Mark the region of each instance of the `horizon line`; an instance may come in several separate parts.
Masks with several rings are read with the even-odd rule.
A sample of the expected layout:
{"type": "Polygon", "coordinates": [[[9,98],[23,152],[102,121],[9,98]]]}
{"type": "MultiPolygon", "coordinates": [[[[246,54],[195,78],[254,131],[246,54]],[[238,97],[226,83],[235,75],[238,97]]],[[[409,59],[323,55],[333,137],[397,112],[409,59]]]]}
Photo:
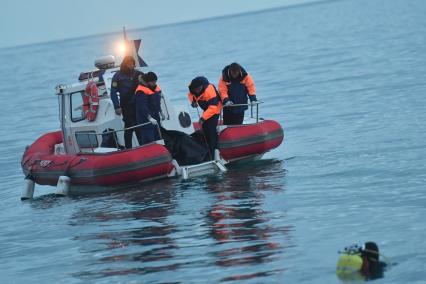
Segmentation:
{"type": "MultiPolygon", "coordinates": [[[[289,5],[284,5],[262,9],[258,10],[248,11],[237,13],[228,14],[197,19],[185,20],[184,21],[167,23],[149,26],[137,28],[126,29],[127,32],[132,32],[146,30],[151,30],[158,29],[166,27],[184,25],[194,23],[213,21],[220,19],[235,17],[239,17],[264,13],[266,13],[278,10],[285,10],[290,9],[299,8],[303,6],[312,6],[324,4],[332,2],[343,1],[345,0],[307,0],[311,2],[306,2],[297,4],[289,5]]],[[[80,36],[65,38],[29,43],[20,44],[8,46],[0,47],[0,50],[4,50],[13,48],[17,48],[26,47],[34,45],[36,46],[51,43],[76,40],[83,39],[91,37],[98,37],[117,34],[122,33],[121,28],[120,31],[108,32],[104,32],[80,36]]]]}

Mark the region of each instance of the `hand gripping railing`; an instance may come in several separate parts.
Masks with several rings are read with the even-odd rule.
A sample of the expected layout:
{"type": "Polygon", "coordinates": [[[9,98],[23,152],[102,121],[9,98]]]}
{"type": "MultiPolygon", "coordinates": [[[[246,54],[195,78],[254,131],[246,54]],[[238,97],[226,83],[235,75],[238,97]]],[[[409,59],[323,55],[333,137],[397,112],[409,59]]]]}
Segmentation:
{"type": "Polygon", "coordinates": [[[110,130],[100,133],[88,133],[90,132],[84,133],[79,133],[79,135],[87,135],[90,142],[90,148],[93,154],[94,152],[95,146],[92,142],[92,139],[90,139],[90,136],[94,136],[97,137],[98,135],[102,136],[107,135],[113,133],[114,140],[117,150],[120,150],[118,140],[117,142],[117,137],[116,133],[137,128],[140,127],[151,124],[156,125],[157,131],[159,135],[160,140],[163,139],[161,133],[160,126],[158,123],[154,123],[149,121],[149,122],[144,123],[140,124],[130,127],[117,130],[110,130]]]}
{"type": "Polygon", "coordinates": [[[245,104],[236,104],[224,105],[221,112],[221,118],[222,120],[223,112],[223,108],[228,108],[246,106],[250,106],[251,112],[251,118],[255,118],[253,116],[253,108],[255,105],[256,109],[256,124],[259,120],[259,104],[265,103],[262,101],[255,101],[245,104]]]}

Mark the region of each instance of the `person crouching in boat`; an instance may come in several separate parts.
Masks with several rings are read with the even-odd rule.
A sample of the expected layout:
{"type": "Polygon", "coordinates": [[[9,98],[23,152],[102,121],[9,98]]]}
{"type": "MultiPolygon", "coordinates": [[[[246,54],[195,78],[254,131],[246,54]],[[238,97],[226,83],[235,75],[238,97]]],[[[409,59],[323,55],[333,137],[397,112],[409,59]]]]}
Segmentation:
{"type": "Polygon", "coordinates": [[[252,102],[257,101],[255,84],[250,74],[248,74],[244,68],[237,63],[232,63],[224,68],[222,71],[222,76],[220,77],[218,86],[222,100],[224,104],[223,115],[223,123],[226,125],[231,125],[242,124],[244,119],[244,113],[248,108],[248,106],[231,106],[234,104],[247,104],[248,99],[252,102]]]}
{"type": "Polygon", "coordinates": [[[211,160],[214,156],[214,152],[217,147],[218,136],[216,127],[217,127],[219,116],[221,111],[222,105],[219,93],[216,89],[214,85],[209,83],[208,79],[202,76],[200,76],[193,79],[188,87],[189,89],[188,98],[191,104],[191,106],[195,108],[199,106],[203,111],[203,113],[199,120],[201,126],[208,145],[211,160]]]}
{"type": "Polygon", "coordinates": [[[386,263],[379,260],[379,250],[377,244],[373,242],[366,242],[363,249],[357,245],[353,245],[344,249],[339,258],[336,268],[336,273],[339,279],[344,280],[371,280],[381,278],[387,265],[386,263]]]}
{"type": "Polygon", "coordinates": [[[142,145],[155,141],[159,139],[158,129],[157,125],[160,125],[161,103],[161,89],[157,82],[157,75],[153,72],[148,72],[142,76],[144,82],[137,87],[135,93],[136,120],[138,125],[141,124],[151,122],[151,123],[139,127],[139,144],[142,145]]]}
{"type": "MultiPolygon", "coordinates": [[[[142,73],[139,71],[135,70],[135,59],[131,56],[125,56],[120,66],[120,70],[113,75],[111,86],[111,98],[117,115],[122,115],[124,123],[124,127],[128,128],[136,125],[135,100],[134,95],[136,87],[138,83],[138,78],[142,73]]],[[[135,129],[124,130],[125,147],[128,149],[132,148],[132,136],[135,129]]],[[[138,136],[137,131],[136,134],[138,136]]]]}

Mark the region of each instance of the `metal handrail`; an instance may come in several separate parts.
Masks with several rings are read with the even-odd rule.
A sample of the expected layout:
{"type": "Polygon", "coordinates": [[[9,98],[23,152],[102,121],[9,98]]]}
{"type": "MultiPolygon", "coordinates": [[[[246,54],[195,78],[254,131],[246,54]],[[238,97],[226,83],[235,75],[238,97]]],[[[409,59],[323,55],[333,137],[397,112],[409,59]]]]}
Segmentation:
{"type": "Polygon", "coordinates": [[[259,119],[259,104],[265,103],[262,101],[255,101],[245,104],[238,104],[224,105],[221,111],[221,117],[222,119],[223,109],[224,108],[235,107],[246,106],[250,106],[251,108],[251,118],[255,118],[253,116],[253,106],[256,106],[256,123],[258,123],[259,119]]]}
{"type": "Polygon", "coordinates": [[[163,94],[162,93],[161,91],[161,99],[163,100],[167,115],[167,120],[170,120],[170,115],[167,107],[167,103],[165,99],[163,94]]]}
{"type": "MultiPolygon", "coordinates": [[[[90,143],[92,153],[94,153],[94,148],[95,150],[94,144],[93,146],[92,141],[90,138],[91,135],[96,137],[96,136],[100,135],[101,136],[113,133],[115,133],[128,130],[137,128],[143,126],[147,125],[152,124],[157,126],[157,130],[161,141],[162,138],[163,140],[161,133],[160,126],[158,123],[154,123],[150,121],[145,123],[144,123],[133,126],[126,128],[116,130],[101,132],[103,133],[79,133],[80,135],[84,134],[88,136],[90,143]]],[[[117,144],[117,150],[119,150],[119,144],[117,140],[117,136],[115,135],[113,135],[115,143],[116,146],[117,144]]],[[[80,153],[81,151],[81,146],[80,148],[80,153]]]]}

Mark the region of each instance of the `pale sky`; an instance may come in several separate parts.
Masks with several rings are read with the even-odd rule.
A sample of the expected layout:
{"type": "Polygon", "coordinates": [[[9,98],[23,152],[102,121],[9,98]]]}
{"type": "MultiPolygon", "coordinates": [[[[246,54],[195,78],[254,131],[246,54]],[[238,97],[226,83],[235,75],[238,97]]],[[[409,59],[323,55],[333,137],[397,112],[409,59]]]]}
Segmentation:
{"type": "Polygon", "coordinates": [[[93,0],[0,0],[0,48],[76,37],[121,31],[124,25],[128,29],[135,29],[185,21],[266,9],[308,2],[317,2],[317,0],[197,0],[93,0]]]}

